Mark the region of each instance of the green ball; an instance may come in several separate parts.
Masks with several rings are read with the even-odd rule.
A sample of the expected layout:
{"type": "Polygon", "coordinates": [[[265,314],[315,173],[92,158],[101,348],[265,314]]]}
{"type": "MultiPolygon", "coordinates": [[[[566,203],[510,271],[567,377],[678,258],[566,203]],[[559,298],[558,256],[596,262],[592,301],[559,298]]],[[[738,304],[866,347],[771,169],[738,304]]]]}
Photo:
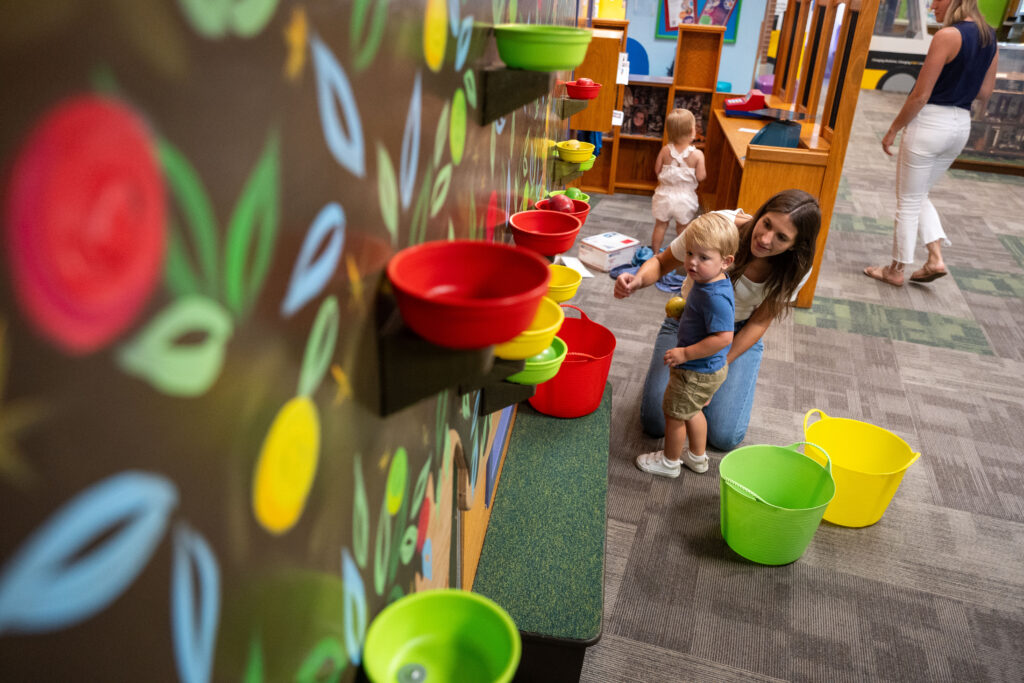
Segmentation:
{"type": "Polygon", "coordinates": [[[582,199],[583,193],[578,188],[574,187],[570,187],[566,189],[565,194],[571,199],[582,199]]]}

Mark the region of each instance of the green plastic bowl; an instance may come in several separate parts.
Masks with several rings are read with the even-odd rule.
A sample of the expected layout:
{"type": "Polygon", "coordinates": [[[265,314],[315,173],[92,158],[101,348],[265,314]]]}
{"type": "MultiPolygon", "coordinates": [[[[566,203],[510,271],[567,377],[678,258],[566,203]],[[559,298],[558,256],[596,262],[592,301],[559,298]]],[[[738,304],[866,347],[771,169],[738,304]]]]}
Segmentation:
{"type": "Polygon", "coordinates": [[[596,160],[596,155],[592,154],[589,159],[585,161],[580,164],[580,171],[589,171],[593,167],[596,160]]]}
{"type": "MultiPolygon", "coordinates": [[[[583,201],[589,203],[590,199],[590,195],[582,192],[580,192],[578,197],[575,197],[583,201]]],[[[566,194],[566,190],[557,190],[553,191],[549,191],[546,196],[550,198],[550,197],[557,194],[566,194]]]]}
{"type": "Polygon", "coordinates": [[[537,385],[547,381],[556,376],[567,353],[567,346],[564,341],[556,336],[550,346],[542,352],[527,359],[523,370],[507,378],[507,381],[519,384],[537,385]]]}
{"type": "Polygon", "coordinates": [[[515,24],[501,24],[494,27],[499,56],[508,67],[536,71],[557,71],[574,69],[582,63],[586,55],[588,45],[591,39],[591,31],[572,27],[549,25],[515,24]]]}
{"type": "Polygon", "coordinates": [[[420,680],[425,683],[460,680],[493,683],[509,683],[518,668],[521,652],[521,638],[515,623],[505,610],[488,598],[472,592],[454,589],[439,589],[419,592],[400,598],[378,614],[367,631],[363,653],[365,671],[372,683],[412,683],[420,680]]]}

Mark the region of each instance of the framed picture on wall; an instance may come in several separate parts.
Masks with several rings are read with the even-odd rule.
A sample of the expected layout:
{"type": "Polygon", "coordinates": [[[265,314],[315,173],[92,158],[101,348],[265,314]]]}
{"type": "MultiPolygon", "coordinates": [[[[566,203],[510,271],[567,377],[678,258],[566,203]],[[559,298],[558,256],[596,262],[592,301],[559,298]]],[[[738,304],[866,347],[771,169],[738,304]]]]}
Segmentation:
{"type": "Polygon", "coordinates": [[[740,5],[740,0],[658,0],[658,19],[656,25],[655,38],[676,40],[678,32],[677,27],[682,23],[726,26],[723,42],[735,44],[740,5]]]}

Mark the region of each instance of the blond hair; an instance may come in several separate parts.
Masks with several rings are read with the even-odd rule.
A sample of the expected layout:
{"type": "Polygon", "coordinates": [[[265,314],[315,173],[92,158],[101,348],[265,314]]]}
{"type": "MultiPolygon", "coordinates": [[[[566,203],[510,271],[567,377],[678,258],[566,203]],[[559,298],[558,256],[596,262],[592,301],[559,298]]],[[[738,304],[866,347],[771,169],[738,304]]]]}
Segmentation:
{"type": "Polygon", "coordinates": [[[717,250],[722,257],[734,256],[738,250],[739,242],[739,234],[733,220],[719,213],[708,213],[700,216],[689,223],[684,232],[684,243],[689,250],[694,247],[717,250]]]}
{"type": "Polygon", "coordinates": [[[680,139],[693,137],[696,124],[694,116],[692,112],[686,109],[676,108],[667,116],[666,123],[667,136],[670,143],[680,139]]]}
{"type": "Polygon", "coordinates": [[[980,11],[977,0],[952,0],[947,10],[943,25],[948,26],[965,21],[972,21],[977,25],[980,45],[987,46],[992,40],[992,30],[980,11]]]}

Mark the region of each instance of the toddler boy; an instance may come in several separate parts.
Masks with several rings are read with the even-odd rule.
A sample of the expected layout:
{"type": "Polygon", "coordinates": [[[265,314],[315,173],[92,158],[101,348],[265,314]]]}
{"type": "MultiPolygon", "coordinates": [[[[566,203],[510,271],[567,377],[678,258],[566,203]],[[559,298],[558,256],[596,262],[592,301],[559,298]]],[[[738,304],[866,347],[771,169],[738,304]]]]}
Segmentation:
{"type": "Polygon", "coordinates": [[[682,463],[699,474],[708,470],[708,458],[706,454],[707,424],[702,409],[727,377],[726,355],[733,338],[735,308],[732,281],[725,275],[733,262],[739,239],[734,221],[718,213],[707,213],[690,222],[683,235],[686,252],[684,262],[686,274],[693,282],[679,325],[678,346],[665,352],[664,363],[672,366],[663,401],[666,428],[664,450],[638,456],[635,463],[643,471],[665,477],[679,477],[682,463]]]}

